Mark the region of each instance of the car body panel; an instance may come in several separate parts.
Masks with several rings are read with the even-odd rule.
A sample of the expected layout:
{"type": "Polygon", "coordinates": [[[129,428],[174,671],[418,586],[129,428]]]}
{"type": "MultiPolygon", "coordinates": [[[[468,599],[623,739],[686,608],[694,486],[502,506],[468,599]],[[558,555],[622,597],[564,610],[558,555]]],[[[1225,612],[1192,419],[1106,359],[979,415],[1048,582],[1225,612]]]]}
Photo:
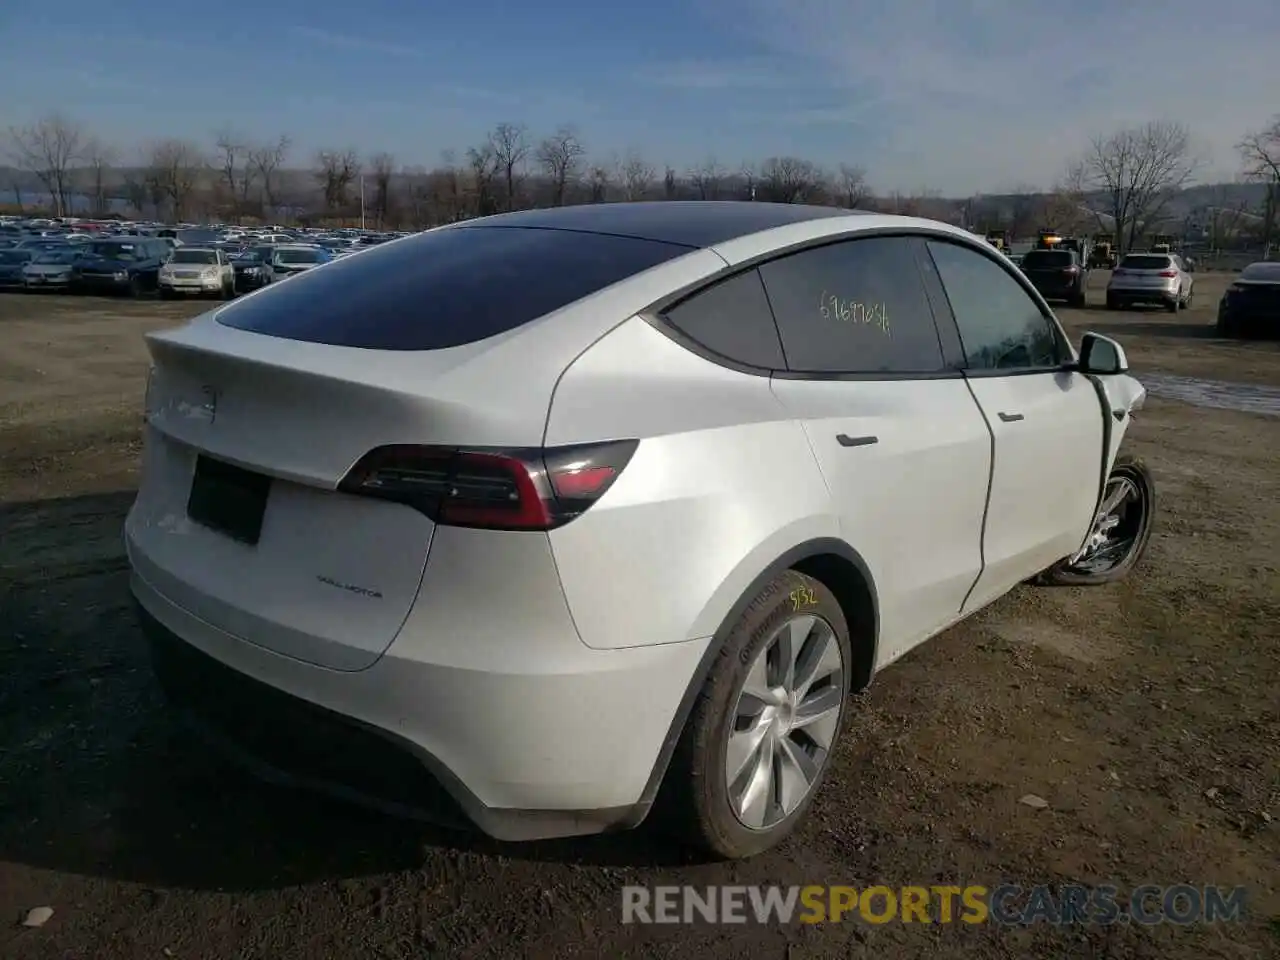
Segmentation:
{"type": "MultiPolygon", "coordinates": [[[[1138,399],[1126,378],[1110,378],[1101,396],[1083,373],[976,378],[947,369],[934,378],[812,378],[746,371],[705,358],[659,328],[656,306],[762,256],[872,230],[979,240],[950,225],[884,215],[706,208],[719,225],[691,223],[693,208],[670,209],[673,219],[621,209],[520,214],[546,222],[575,217],[634,231],[674,230],[706,244],[506,332],[469,344],[433,350],[338,347],[241,330],[229,325],[245,302],[258,312],[336,274],[307,273],[146,339],[155,365],[147,392],[143,483],[124,527],[135,597],[164,629],[233,670],[406,742],[430,761],[475,822],[496,836],[510,836],[498,815],[522,811],[565,813],[542,837],[601,829],[642,819],[722,635],[775,565],[811,544],[857,560],[883,629],[859,637],[879,666],[1078,547],[1093,516],[1103,458],[1104,401],[1132,404],[1138,399]],[[500,531],[435,524],[416,506],[350,494],[338,485],[364,453],[391,444],[535,449],[612,440],[639,441],[629,461],[591,508],[551,529],[500,531]],[[216,533],[186,516],[194,465],[201,454],[272,478],[260,536],[253,547],[216,533]],[[734,215],[759,225],[761,215],[781,220],[748,236],[724,237],[734,215]],[[1024,411],[1030,430],[1003,429],[993,410],[1024,411]]],[[[500,229],[499,218],[439,230],[500,229]]]]}
{"type": "Polygon", "coordinates": [[[1105,292],[1109,302],[1130,303],[1179,303],[1188,299],[1194,287],[1194,275],[1187,270],[1177,254],[1127,254],[1112,272],[1105,292]],[[1162,276],[1165,271],[1177,274],[1170,277],[1162,276]],[[1157,261],[1163,261],[1165,265],[1155,265],[1157,261]]]}
{"type": "Polygon", "coordinates": [[[1099,396],[1083,374],[1066,371],[971,378],[969,383],[990,425],[994,442],[994,461],[983,536],[983,570],[964,609],[966,613],[975,611],[1034,574],[1073,554],[1087,535],[1096,511],[1105,426],[1099,396]]]}

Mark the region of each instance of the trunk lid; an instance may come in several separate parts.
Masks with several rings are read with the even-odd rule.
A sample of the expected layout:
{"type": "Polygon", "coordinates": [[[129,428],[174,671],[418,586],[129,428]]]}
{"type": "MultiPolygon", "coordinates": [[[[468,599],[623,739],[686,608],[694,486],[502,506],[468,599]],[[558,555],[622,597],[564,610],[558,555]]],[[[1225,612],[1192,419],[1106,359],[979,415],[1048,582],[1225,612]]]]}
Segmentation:
{"type": "Polygon", "coordinates": [[[555,375],[522,379],[524,390],[476,389],[481,357],[492,343],[431,352],[395,353],[306,344],[235,330],[204,319],[187,328],[148,337],[154,367],[148,386],[143,482],[127,524],[131,559],[139,574],[173,601],[221,630],[285,655],[338,670],[361,670],[374,663],[394,639],[416,599],[435,530],[431,520],[407,506],[336,492],[337,484],[359,458],[376,446],[399,443],[515,446],[540,444],[555,375]]]}

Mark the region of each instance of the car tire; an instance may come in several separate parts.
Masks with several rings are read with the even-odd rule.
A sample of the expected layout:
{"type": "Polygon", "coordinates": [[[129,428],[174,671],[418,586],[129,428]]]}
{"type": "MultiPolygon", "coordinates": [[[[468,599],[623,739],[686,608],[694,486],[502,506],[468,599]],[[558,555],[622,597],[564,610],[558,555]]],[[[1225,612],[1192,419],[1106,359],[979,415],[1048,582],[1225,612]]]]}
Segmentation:
{"type": "MultiPolygon", "coordinates": [[[[848,703],[853,664],[847,621],[836,598],[820,581],[795,571],[786,571],[773,580],[755,597],[726,637],[692,710],[666,775],[667,808],[682,839],[719,859],[741,859],[770,849],[790,834],[806,814],[830,764],[848,703]],[[734,808],[735,787],[728,770],[732,733],[744,704],[753,700],[744,690],[749,679],[776,662],[775,652],[789,640],[781,635],[804,618],[813,618],[814,630],[804,640],[801,648],[811,652],[820,642],[829,656],[839,655],[839,670],[809,687],[808,696],[820,695],[830,706],[817,737],[818,723],[799,731],[799,739],[815,746],[815,755],[804,754],[817,771],[808,781],[807,790],[788,813],[784,803],[765,804],[778,819],[747,827],[734,808]]],[[[795,729],[775,739],[770,732],[747,757],[761,757],[759,751],[781,741],[777,756],[797,757],[795,729]]],[[[779,771],[788,763],[762,763],[756,760],[757,770],[779,771]]],[[[751,779],[745,775],[752,762],[745,762],[739,784],[751,779]]],[[[793,646],[792,659],[801,658],[793,646]]]]}
{"type": "Polygon", "coordinates": [[[1183,304],[1183,309],[1188,310],[1193,307],[1194,299],[1194,287],[1188,292],[1183,304]]]}
{"type": "Polygon", "coordinates": [[[1080,309],[1086,308],[1087,304],[1087,298],[1084,291],[1080,291],[1072,296],[1071,300],[1069,301],[1071,306],[1080,309]]]}
{"type": "Polygon", "coordinates": [[[161,287],[159,290],[159,297],[163,300],[170,300],[174,298],[175,294],[171,289],[161,287]]]}
{"type": "Polygon", "coordinates": [[[1109,311],[1116,311],[1121,308],[1118,300],[1112,296],[1108,295],[1106,299],[1106,309],[1109,311]]]}
{"type": "Polygon", "coordinates": [[[134,299],[141,298],[145,292],[141,279],[138,276],[134,276],[129,279],[127,291],[129,296],[134,299]]]}
{"type": "Polygon", "coordinates": [[[1070,562],[1072,558],[1065,558],[1035,578],[1034,583],[1050,586],[1100,586],[1123,580],[1141,560],[1149,545],[1156,506],[1156,490],[1153,476],[1143,460],[1132,456],[1122,455],[1117,457],[1108,479],[1108,490],[1117,479],[1124,478],[1140,492],[1142,511],[1132,532],[1132,542],[1121,560],[1106,570],[1087,571],[1070,562]]]}
{"type": "Polygon", "coordinates": [[[1166,311],[1172,313],[1176,313],[1182,308],[1182,302],[1179,295],[1175,295],[1173,298],[1165,303],[1166,311]]]}

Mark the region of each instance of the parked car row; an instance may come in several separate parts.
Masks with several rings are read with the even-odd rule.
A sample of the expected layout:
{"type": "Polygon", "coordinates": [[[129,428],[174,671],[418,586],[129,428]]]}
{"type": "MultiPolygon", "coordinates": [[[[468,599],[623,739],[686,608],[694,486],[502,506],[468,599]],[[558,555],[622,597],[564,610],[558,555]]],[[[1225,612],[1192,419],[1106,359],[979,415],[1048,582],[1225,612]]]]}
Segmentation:
{"type": "Polygon", "coordinates": [[[222,245],[173,247],[161,238],[114,237],[80,244],[41,245],[0,249],[0,289],[33,292],[111,293],[138,296],[156,292],[164,298],[188,295],[230,297],[279,281],[333,260],[334,256],[323,246],[297,243],[228,249],[222,245]]]}

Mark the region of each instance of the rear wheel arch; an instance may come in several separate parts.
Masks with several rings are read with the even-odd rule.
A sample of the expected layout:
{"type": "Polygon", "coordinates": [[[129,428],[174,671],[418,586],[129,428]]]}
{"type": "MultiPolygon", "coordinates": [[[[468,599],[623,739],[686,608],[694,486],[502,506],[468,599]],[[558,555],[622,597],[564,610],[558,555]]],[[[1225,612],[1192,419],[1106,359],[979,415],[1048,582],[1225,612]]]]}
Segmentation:
{"type": "Polygon", "coordinates": [[[677,708],[646,786],[625,826],[634,826],[643,821],[657,799],[672,757],[688,722],[692,710],[729,635],[761,592],[787,570],[795,570],[822,582],[836,598],[848,624],[853,648],[854,669],[849,692],[856,692],[866,687],[873,675],[878,643],[879,618],[877,589],[869,568],[862,556],[845,541],[831,536],[809,540],[789,548],[756,576],[726,615],[707,646],[677,708]]]}

